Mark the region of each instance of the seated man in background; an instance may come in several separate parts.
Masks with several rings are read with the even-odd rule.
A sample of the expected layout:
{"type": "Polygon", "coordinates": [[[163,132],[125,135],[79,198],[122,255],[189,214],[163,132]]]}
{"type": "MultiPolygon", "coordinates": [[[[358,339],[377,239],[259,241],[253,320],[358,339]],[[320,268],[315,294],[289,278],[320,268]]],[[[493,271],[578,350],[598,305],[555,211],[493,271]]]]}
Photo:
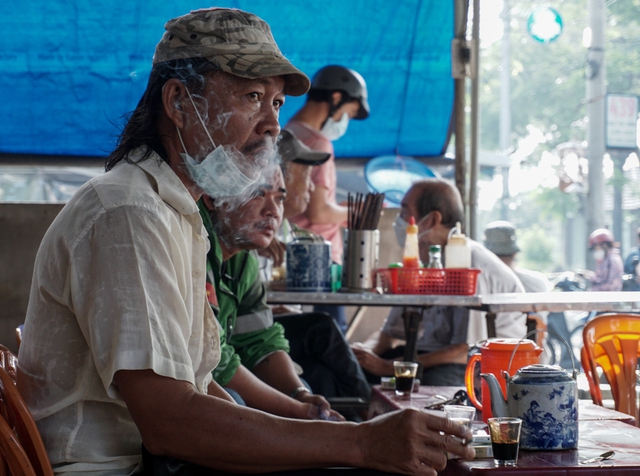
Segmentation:
{"type": "Polygon", "coordinates": [[[164,35],[157,46],[146,90],[124,127],[117,146],[106,160],[106,172],[83,185],[54,220],[38,249],[19,357],[17,387],[31,410],[56,473],[71,475],[215,475],[227,473],[271,473],[337,466],[358,466],[382,471],[434,475],[446,465],[447,451],[472,459],[475,450],[451,437],[470,438],[472,433],[453,421],[409,409],[385,415],[365,423],[306,421],[284,418],[238,405],[210,375],[220,360],[219,326],[206,299],[205,274],[208,239],[196,203],[203,193],[217,198],[252,193],[262,171],[272,158],[280,130],[278,116],[286,94],[301,95],[309,88],[308,78],[281,55],[267,23],[254,15],[237,9],[210,8],[191,12],[166,23],[164,35]]]}
{"type": "MultiPolygon", "coordinates": [[[[487,225],[484,232],[484,243],[485,247],[496,255],[502,261],[512,269],[522,284],[526,292],[546,292],[550,291],[552,286],[549,280],[543,273],[516,266],[516,255],[521,251],[516,240],[516,231],[514,225],[507,221],[494,221],[487,225]]],[[[528,313],[529,319],[533,320],[537,330],[546,330],[549,313],[548,311],[540,311],[536,312],[528,313]]],[[[537,335],[530,336],[531,339],[536,341],[540,344],[542,344],[547,334],[539,332],[537,335]]]]}
{"type": "Polygon", "coordinates": [[[549,280],[543,273],[516,266],[516,254],[521,251],[517,244],[515,227],[510,222],[504,221],[495,221],[488,224],[485,229],[484,236],[484,244],[486,248],[494,253],[502,261],[513,270],[523,285],[526,292],[547,292],[551,290],[551,284],[549,280]]]}
{"type": "MultiPolygon", "coordinates": [[[[265,286],[259,277],[256,257],[249,251],[266,248],[282,221],[283,209],[289,201],[282,180],[282,173],[278,169],[265,171],[265,183],[254,198],[237,208],[230,207],[222,200],[213,200],[205,195],[200,203],[201,214],[211,241],[211,249],[208,255],[208,296],[222,329],[222,353],[221,362],[214,372],[214,378],[219,384],[237,392],[249,406],[285,416],[301,418],[328,418],[329,405],[324,398],[310,392],[297,375],[293,362],[299,363],[303,371],[303,376],[314,392],[326,397],[345,396],[369,397],[370,388],[351,350],[334,320],[325,313],[288,313],[274,324],[271,309],[267,306],[265,286]],[[258,392],[261,388],[253,374],[280,392],[278,410],[264,407],[269,402],[258,392]],[[293,404],[299,401],[313,406],[309,408],[293,404]]],[[[321,153],[313,152],[306,148],[290,146],[294,136],[285,134],[278,144],[284,167],[288,168],[303,161],[310,163],[326,157],[321,153]]],[[[308,169],[313,165],[302,165],[308,169]]]]}
{"type": "MultiPolygon", "coordinates": [[[[418,336],[417,346],[418,360],[423,366],[422,383],[426,385],[443,386],[464,386],[464,376],[470,346],[488,338],[484,312],[470,311],[466,308],[446,306],[431,306],[423,311],[418,336]]],[[[457,222],[464,223],[463,204],[457,188],[449,181],[442,179],[428,179],[414,183],[402,199],[400,212],[394,225],[400,246],[404,246],[406,225],[412,215],[417,222],[421,262],[428,262],[428,250],[430,245],[439,245],[444,249],[450,232],[457,222]]],[[[397,344],[405,338],[403,308],[393,308],[379,332],[363,344],[356,343],[352,347],[361,365],[369,374],[370,382],[379,381],[379,377],[393,375],[393,360],[403,360],[404,347],[397,344]]],[[[479,243],[469,239],[471,250],[471,267],[481,269],[478,279],[477,294],[523,292],[523,287],[511,269],[479,243]]],[[[497,313],[495,322],[497,337],[511,337],[520,338],[526,334],[525,315],[521,313],[497,313]]]]}

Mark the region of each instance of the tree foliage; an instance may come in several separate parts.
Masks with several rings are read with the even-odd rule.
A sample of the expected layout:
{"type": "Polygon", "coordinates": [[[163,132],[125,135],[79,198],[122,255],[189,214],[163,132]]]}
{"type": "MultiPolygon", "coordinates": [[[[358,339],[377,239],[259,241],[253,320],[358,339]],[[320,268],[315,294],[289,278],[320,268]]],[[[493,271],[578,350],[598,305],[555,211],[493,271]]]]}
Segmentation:
{"type": "MultiPolygon", "coordinates": [[[[533,125],[543,131],[547,140],[546,147],[540,148],[532,159],[536,160],[544,149],[551,149],[562,142],[586,139],[585,70],[587,51],[582,44],[583,31],[588,25],[586,0],[557,0],[552,5],[563,17],[564,29],[559,38],[548,44],[542,44],[534,40],[527,32],[527,19],[533,8],[542,5],[538,0],[510,0],[511,8],[511,59],[510,63],[512,124],[511,145],[515,148],[518,140],[527,136],[527,126],[533,125]]],[[[640,95],[640,0],[616,0],[607,2],[605,28],[605,55],[607,91],[640,95]]],[[[482,149],[497,150],[499,142],[501,44],[497,41],[488,47],[481,49],[480,96],[480,145],[482,149]]]]}

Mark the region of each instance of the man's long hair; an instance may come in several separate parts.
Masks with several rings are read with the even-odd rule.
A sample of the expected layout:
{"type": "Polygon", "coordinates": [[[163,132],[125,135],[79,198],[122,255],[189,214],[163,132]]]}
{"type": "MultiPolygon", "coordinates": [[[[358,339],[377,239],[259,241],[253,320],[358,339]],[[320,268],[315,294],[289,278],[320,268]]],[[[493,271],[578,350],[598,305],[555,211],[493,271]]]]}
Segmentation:
{"type": "Polygon", "coordinates": [[[419,214],[418,219],[423,217],[432,211],[439,211],[442,216],[442,225],[451,227],[455,226],[457,222],[464,223],[464,213],[463,204],[458,189],[449,181],[444,179],[435,178],[431,179],[425,179],[414,183],[414,187],[419,185],[421,192],[417,198],[416,208],[419,214]]]}
{"type": "Polygon", "coordinates": [[[162,100],[162,91],[166,81],[176,77],[185,83],[192,93],[200,93],[205,85],[205,74],[219,69],[205,58],[188,58],[188,59],[174,60],[157,64],[152,68],[146,89],[135,110],[131,113],[123,130],[118,139],[116,149],[106,158],[105,170],[109,171],[118,163],[123,160],[131,162],[128,156],[130,152],[142,146],[147,146],[146,150],[140,161],[148,159],[153,151],[157,152],[164,160],[168,162],[168,155],[162,143],[162,137],[160,131],[160,120],[164,112],[162,100]]]}

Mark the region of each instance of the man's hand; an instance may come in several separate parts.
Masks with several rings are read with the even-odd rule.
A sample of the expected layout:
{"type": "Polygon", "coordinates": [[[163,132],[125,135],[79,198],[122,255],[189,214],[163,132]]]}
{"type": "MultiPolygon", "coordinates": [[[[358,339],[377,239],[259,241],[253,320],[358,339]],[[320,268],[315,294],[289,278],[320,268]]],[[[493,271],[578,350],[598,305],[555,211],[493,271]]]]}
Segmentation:
{"type": "Polygon", "coordinates": [[[385,414],[358,426],[358,431],[364,432],[355,440],[361,443],[364,456],[363,466],[387,472],[426,476],[434,476],[446,466],[448,451],[465,459],[475,458],[475,451],[471,446],[463,444],[452,436],[470,441],[473,433],[465,427],[442,417],[412,409],[404,410],[385,414]]]}
{"type": "Polygon", "coordinates": [[[279,240],[274,238],[269,245],[265,248],[257,250],[258,254],[261,256],[269,258],[274,261],[274,266],[277,267],[281,266],[283,263],[286,250],[286,244],[279,240]]]}
{"type": "Polygon", "coordinates": [[[308,419],[318,419],[336,421],[345,421],[345,418],[337,412],[331,409],[329,403],[323,396],[311,394],[310,392],[301,392],[296,397],[297,400],[311,405],[308,415],[308,419]]]}
{"type": "Polygon", "coordinates": [[[369,348],[359,343],[357,343],[350,346],[355,355],[361,367],[376,376],[388,376],[393,375],[393,361],[387,360],[380,357],[369,348]]]}

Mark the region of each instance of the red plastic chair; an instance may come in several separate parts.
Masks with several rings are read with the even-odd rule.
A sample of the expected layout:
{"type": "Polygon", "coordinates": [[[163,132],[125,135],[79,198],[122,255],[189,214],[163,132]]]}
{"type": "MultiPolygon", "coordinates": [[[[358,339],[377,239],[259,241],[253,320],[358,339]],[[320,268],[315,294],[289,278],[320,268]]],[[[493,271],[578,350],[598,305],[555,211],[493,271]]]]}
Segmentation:
{"type": "MultiPolygon", "coordinates": [[[[2,418],[15,433],[35,472],[26,474],[33,474],[37,476],[53,476],[52,468],[44,445],[34,420],[27,406],[15,385],[15,380],[4,367],[0,367],[0,396],[3,418],[2,418]]],[[[17,365],[17,358],[7,350],[2,350],[2,354],[6,357],[3,359],[17,365]],[[14,357],[7,359],[7,351],[14,357]]]]}
{"type": "Polygon", "coordinates": [[[636,425],[640,425],[636,399],[637,365],[640,352],[640,316],[631,314],[605,314],[596,317],[585,325],[583,332],[583,340],[584,344],[581,354],[581,362],[586,374],[593,402],[601,406],[603,405],[597,366],[601,368],[610,386],[615,405],[615,409],[635,417],[636,425]]]}

